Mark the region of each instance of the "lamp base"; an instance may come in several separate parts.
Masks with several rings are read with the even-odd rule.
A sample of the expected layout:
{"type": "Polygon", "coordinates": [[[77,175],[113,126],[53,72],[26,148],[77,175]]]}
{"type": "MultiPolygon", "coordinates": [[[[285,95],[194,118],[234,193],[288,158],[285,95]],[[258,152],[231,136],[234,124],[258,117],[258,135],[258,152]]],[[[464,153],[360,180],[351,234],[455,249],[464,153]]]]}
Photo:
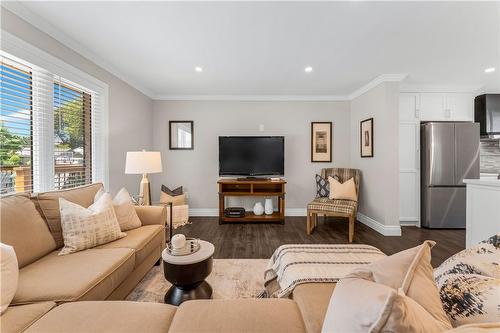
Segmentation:
{"type": "Polygon", "coordinates": [[[151,205],[151,198],[150,183],[147,174],[143,174],[143,177],[140,183],[140,196],[142,199],[142,205],[151,205]]]}

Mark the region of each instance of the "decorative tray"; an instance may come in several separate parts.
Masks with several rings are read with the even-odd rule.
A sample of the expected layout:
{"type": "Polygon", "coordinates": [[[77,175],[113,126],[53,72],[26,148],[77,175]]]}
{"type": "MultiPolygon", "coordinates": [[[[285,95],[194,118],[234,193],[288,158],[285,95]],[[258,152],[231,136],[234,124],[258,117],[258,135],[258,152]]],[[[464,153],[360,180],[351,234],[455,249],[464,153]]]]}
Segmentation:
{"type": "Polygon", "coordinates": [[[198,241],[198,239],[192,238],[186,238],[186,245],[182,248],[177,249],[172,247],[171,243],[169,241],[167,244],[166,248],[169,255],[176,256],[181,256],[188,255],[192,254],[196,252],[200,249],[200,245],[198,241]]]}

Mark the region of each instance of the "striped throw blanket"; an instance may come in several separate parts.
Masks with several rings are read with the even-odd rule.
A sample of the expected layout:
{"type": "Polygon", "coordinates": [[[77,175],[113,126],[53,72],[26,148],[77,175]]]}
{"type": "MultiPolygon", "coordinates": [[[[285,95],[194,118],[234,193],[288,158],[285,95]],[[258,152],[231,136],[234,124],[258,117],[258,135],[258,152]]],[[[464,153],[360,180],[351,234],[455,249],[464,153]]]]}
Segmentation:
{"type": "Polygon", "coordinates": [[[342,244],[291,244],[281,246],[276,249],[269,262],[266,270],[264,274],[265,280],[264,285],[265,289],[263,297],[287,297],[297,285],[307,283],[328,282],[326,283],[336,282],[350,272],[353,268],[370,263],[385,256],[385,254],[378,249],[368,245],[342,244]]]}

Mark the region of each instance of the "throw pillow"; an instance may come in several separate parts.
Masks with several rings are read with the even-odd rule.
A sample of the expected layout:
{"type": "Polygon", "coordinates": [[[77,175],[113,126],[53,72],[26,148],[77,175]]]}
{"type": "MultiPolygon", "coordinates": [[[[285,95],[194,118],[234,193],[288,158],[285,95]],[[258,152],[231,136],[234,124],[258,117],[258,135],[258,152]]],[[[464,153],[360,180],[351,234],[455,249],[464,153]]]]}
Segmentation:
{"type": "Polygon", "coordinates": [[[161,191],[167,193],[168,195],[173,196],[182,195],[183,193],[183,187],[181,186],[178,187],[173,190],[170,190],[167,186],[163,185],[161,187],[161,191]]]}
{"type": "Polygon", "coordinates": [[[330,188],[329,199],[348,200],[357,201],[356,186],[353,178],[351,178],[345,182],[341,183],[336,179],[330,176],[328,178],[330,188]]]}
{"type": "Polygon", "coordinates": [[[441,264],[434,273],[443,306],[454,327],[467,324],[493,322],[498,322],[500,318],[498,307],[500,296],[500,233],[476,245],[466,249],[454,255],[441,264]]]}
{"type": "Polygon", "coordinates": [[[172,202],[173,207],[174,206],[185,205],[186,203],[186,199],[185,194],[180,195],[172,196],[162,191],[161,190],[160,197],[160,203],[165,204],[172,202]]]}
{"type": "MultiPolygon", "coordinates": [[[[125,231],[138,228],[142,226],[142,223],[139,218],[134,207],[133,200],[128,191],[123,187],[116,195],[113,200],[113,204],[115,212],[121,231],[125,231]]],[[[96,194],[94,201],[95,202],[106,192],[101,188],[96,194]]]]}
{"type": "Polygon", "coordinates": [[[1,294],[0,292],[1,304],[0,313],[3,314],[10,304],[17,290],[19,273],[19,269],[16,254],[13,247],[2,243],[0,243],[1,249],[0,247],[1,252],[0,261],[1,285],[1,294]]]}
{"type": "Polygon", "coordinates": [[[329,189],[329,181],[319,175],[317,175],[315,176],[316,182],[317,194],[316,196],[317,198],[322,197],[329,197],[330,190],[329,189]]]}
{"type": "Polygon", "coordinates": [[[322,332],[441,332],[452,328],[442,308],[437,289],[433,279],[430,250],[435,243],[430,241],[425,241],[422,245],[378,260],[369,265],[356,269],[338,282],[331,299],[324,322],[322,332]]]}
{"type": "Polygon", "coordinates": [[[76,252],[110,242],[126,236],[126,233],[121,232],[119,224],[114,211],[113,202],[109,193],[104,193],[100,198],[89,207],[85,208],[62,198],[59,199],[59,203],[61,218],[61,223],[63,234],[64,246],[58,255],[64,255],[76,252]]]}

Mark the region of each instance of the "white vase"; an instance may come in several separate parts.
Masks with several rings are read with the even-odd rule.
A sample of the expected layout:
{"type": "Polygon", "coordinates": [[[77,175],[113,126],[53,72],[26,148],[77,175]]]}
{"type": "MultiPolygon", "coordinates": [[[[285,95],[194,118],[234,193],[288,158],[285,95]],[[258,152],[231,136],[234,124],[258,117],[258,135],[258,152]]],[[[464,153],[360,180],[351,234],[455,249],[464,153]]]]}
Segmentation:
{"type": "Polygon", "coordinates": [[[273,200],[270,198],[266,199],[265,200],[265,214],[268,215],[272,215],[274,211],[273,204],[273,200]]]}
{"type": "Polygon", "coordinates": [[[256,202],[254,206],[253,211],[255,215],[262,215],[264,212],[264,208],[261,202],[256,202]]]}

